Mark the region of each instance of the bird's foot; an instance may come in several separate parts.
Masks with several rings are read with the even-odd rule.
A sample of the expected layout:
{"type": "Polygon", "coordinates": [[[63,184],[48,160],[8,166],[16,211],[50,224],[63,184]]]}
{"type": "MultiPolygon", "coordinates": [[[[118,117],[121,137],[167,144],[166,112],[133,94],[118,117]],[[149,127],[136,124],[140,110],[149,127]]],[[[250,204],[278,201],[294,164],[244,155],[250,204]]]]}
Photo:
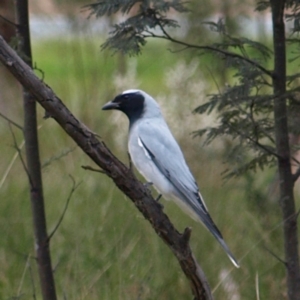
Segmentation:
{"type": "Polygon", "coordinates": [[[153,185],[153,182],[147,182],[143,184],[145,188],[146,187],[148,190],[149,188],[149,187],[153,185]]]}

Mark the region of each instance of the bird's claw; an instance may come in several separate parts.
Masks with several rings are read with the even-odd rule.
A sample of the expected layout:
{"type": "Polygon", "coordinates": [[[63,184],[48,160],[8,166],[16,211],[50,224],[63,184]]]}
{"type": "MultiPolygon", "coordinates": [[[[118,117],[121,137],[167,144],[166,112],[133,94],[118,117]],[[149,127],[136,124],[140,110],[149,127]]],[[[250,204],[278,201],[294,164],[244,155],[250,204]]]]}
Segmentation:
{"type": "Polygon", "coordinates": [[[146,186],[147,190],[149,187],[153,185],[153,182],[147,182],[143,184],[145,188],[146,186]]]}

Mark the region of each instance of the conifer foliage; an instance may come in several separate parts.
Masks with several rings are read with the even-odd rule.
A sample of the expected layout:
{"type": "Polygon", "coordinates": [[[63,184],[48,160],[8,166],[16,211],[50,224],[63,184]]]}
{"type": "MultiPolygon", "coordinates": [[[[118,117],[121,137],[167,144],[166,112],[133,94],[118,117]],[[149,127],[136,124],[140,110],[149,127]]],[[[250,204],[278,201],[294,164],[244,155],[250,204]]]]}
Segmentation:
{"type": "Polygon", "coordinates": [[[155,36],[154,30],[174,27],[178,27],[178,24],[175,20],[167,18],[167,12],[172,9],[178,12],[186,12],[187,10],[183,4],[179,0],[167,1],[157,0],[153,1],[113,0],[113,1],[105,0],[86,6],[90,11],[90,15],[95,15],[96,17],[109,16],[118,12],[125,14],[129,14],[134,6],[137,8],[135,14],[131,15],[123,22],[114,25],[109,37],[106,42],[102,45],[102,48],[109,48],[115,51],[119,51],[126,54],[132,55],[141,54],[141,47],[146,44],[146,38],[149,37],[155,36]]]}

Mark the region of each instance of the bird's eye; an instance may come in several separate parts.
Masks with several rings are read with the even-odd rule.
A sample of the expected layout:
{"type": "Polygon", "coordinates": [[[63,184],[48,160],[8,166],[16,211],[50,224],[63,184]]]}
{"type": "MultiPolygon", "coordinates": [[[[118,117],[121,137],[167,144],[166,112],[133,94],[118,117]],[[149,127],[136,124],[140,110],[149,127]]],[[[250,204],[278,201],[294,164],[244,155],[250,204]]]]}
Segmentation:
{"type": "Polygon", "coordinates": [[[123,98],[127,100],[128,98],[129,100],[129,95],[124,95],[123,98]]]}

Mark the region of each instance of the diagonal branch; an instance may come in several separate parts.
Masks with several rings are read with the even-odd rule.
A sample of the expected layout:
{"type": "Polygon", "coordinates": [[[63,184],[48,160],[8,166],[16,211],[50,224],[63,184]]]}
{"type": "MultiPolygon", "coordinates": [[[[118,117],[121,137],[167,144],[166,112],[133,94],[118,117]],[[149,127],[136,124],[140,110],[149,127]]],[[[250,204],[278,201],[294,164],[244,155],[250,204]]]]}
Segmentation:
{"type": "Polygon", "coordinates": [[[200,50],[206,50],[218,53],[223,55],[227,57],[236,58],[237,58],[246,62],[255,67],[264,73],[272,78],[273,76],[273,72],[263,67],[262,65],[255,61],[249,58],[236,53],[225,50],[212,46],[205,46],[197,45],[181,41],[174,38],[169,35],[161,24],[160,23],[158,24],[163,33],[163,35],[159,35],[155,33],[149,31],[145,31],[149,34],[148,35],[144,35],[146,39],[150,37],[164,39],[172,42],[176,44],[184,46],[186,48],[188,48],[200,50]]]}
{"type": "Polygon", "coordinates": [[[129,169],[113,155],[103,142],[98,140],[94,134],[70,112],[60,99],[55,95],[51,88],[41,81],[34,73],[7,44],[0,35],[0,60],[16,78],[28,91],[60,125],[64,130],[79,146],[114,182],[120,190],[130,198],[137,208],[150,223],[157,234],[168,246],[178,260],[182,270],[190,282],[191,288],[194,296],[194,300],[209,300],[213,299],[208,283],[201,268],[194,257],[189,244],[189,229],[186,230],[184,234],[180,234],[163,212],[160,204],[155,201],[141,182],[137,180],[131,170],[129,169]]]}
{"type": "Polygon", "coordinates": [[[0,14],[0,19],[1,19],[7,23],[15,27],[19,27],[17,26],[19,25],[6,18],[4,16],[0,14]]]}
{"type": "Polygon", "coordinates": [[[0,117],[1,117],[6,120],[10,123],[12,124],[19,129],[23,131],[23,127],[10,119],[11,118],[6,117],[5,115],[0,112],[0,117]]]}
{"type": "Polygon", "coordinates": [[[280,156],[275,152],[265,145],[261,143],[257,140],[253,139],[252,137],[248,135],[243,133],[235,127],[233,126],[228,122],[223,122],[240,136],[244,138],[245,139],[247,139],[252,143],[263,150],[267,153],[277,158],[280,158],[280,156]]]}

